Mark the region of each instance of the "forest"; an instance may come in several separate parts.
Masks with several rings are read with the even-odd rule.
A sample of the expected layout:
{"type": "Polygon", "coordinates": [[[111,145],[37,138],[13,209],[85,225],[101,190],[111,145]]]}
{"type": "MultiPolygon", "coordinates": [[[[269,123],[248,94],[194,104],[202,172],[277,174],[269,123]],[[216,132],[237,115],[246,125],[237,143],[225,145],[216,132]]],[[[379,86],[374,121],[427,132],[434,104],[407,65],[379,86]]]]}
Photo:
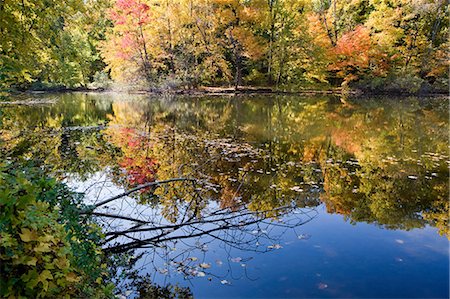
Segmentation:
{"type": "Polygon", "coordinates": [[[201,298],[449,298],[449,117],[449,0],[0,0],[0,298],[192,299],[201,298]]]}
{"type": "Polygon", "coordinates": [[[370,91],[405,92],[446,92],[448,88],[448,1],[437,0],[239,0],[72,0],[63,2],[55,0],[2,0],[0,4],[0,90],[13,90],[68,88],[107,88],[113,85],[142,89],[156,88],[171,89],[196,88],[200,86],[266,86],[286,90],[297,90],[307,88],[350,87],[370,91]]]}

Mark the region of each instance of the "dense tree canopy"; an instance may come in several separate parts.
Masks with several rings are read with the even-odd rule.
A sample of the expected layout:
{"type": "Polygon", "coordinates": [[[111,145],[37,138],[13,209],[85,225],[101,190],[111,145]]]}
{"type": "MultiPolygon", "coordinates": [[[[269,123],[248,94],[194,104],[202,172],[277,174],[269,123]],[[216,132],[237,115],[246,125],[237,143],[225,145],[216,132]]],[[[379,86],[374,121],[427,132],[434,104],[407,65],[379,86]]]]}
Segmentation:
{"type": "Polygon", "coordinates": [[[263,85],[304,86],[310,83],[351,84],[367,88],[388,87],[392,89],[415,91],[433,87],[444,88],[448,74],[448,3],[444,0],[354,0],[350,1],[334,0],[123,0],[73,0],[62,3],[53,0],[23,1],[3,0],[0,4],[0,86],[4,88],[9,86],[27,88],[31,85],[83,87],[92,82],[108,76],[118,82],[142,86],[157,85],[172,87],[207,85],[263,85]]]}

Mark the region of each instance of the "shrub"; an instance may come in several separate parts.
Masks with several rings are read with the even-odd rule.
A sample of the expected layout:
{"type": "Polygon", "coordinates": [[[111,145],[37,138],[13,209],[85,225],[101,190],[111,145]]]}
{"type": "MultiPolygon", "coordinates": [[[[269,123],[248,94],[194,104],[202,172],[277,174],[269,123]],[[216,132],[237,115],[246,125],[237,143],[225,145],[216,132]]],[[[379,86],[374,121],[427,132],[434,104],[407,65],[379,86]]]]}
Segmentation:
{"type": "Polygon", "coordinates": [[[40,298],[47,297],[58,298],[79,297],[99,298],[112,296],[113,287],[111,285],[103,286],[102,281],[107,275],[101,264],[102,260],[101,250],[96,244],[101,235],[97,225],[87,219],[82,219],[79,213],[81,197],[75,193],[70,192],[66,186],[44,176],[40,171],[33,168],[25,168],[17,171],[13,167],[0,164],[0,272],[1,276],[0,285],[0,298],[40,298]]]}

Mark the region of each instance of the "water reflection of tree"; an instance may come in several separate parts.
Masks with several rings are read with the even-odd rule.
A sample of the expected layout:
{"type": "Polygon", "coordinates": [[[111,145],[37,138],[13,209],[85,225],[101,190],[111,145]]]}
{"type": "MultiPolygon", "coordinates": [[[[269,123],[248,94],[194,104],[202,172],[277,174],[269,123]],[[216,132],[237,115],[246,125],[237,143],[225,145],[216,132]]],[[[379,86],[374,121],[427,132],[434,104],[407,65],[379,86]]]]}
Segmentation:
{"type": "MultiPolygon", "coordinates": [[[[198,179],[207,179],[214,185],[217,192],[214,197],[221,207],[230,207],[242,201],[254,210],[274,208],[295,202],[298,206],[314,206],[320,204],[316,193],[321,192],[320,198],[329,211],[343,214],[353,221],[373,222],[391,228],[409,229],[430,224],[438,226],[443,234],[448,232],[448,168],[447,111],[439,102],[410,100],[404,102],[363,100],[342,102],[332,99],[301,99],[280,97],[269,100],[256,98],[188,99],[114,102],[106,112],[93,106],[87,110],[68,108],[60,109],[79,111],[59,113],[57,108],[34,110],[21,107],[4,121],[2,135],[11,140],[7,145],[11,156],[37,157],[57,171],[88,174],[101,169],[110,168],[112,179],[128,188],[145,181],[160,180],[189,175],[198,179]],[[129,158],[134,161],[128,171],[139,169],[148,174],[147,162],[152,161],[154,172],[147,178],[126,183],[119,169],[128,169],[122,162],[129,158]],[[102,131],[58,131],[67,124],[87,126],[102,123],[106,113],[110,114],[109,127],[102,131]],[[123,140],[135,140],[137,135],[144,141],[133,147],[123,140]],[[99,111],[86,118],[83,111],[99,111]]],[[[165,208],[165,215],[176,215],[176,200],[181,196],[174,191],[158,199],[165,208]]]]}
{"type": "MultiPolygon", "coordinates": [[[[189,178],[177,178],[144,184],[126,192],[93,204],[84,213],[96,216],[102,225],[105,236],[104,251],[108,253],[118,253],[149,249],[152,257],[150,264],[155,267],[155,273],[166,275],[171,271],[184,276],[186,278],[208,276],[209,279],[219,279],[224,285],[231,282],[213,271],[214,264],[206,259],[200,259],[201,254],[205,256],[211,242],[218,242],[225,252],[235,249],[249,253],[260,253],[282,248],[281,237],[286,231],[295,229],[314,218],[317,214],[313,208],[300,208],[294,205],[279,206],[268,210],[256,210],[249,208],[249,204],[240,201],[232,206],[222,207],[213,199],[215,185],[208,181],[189,178]],[[138,203],[128,197],[134,193],[150,187],[161,204],[152,205],[147,202],[138,203]],[[164,199],[168,193],[179,195],[168,204],[164,199]],[[164,211],[169,204],[172,210],[169,215],[164,211]]],[[[244,263],[246,259],[229,256],[225,262],[244,263]]],[[[148,270],[149,265],[145,264],[143,268],[148,270]]]]}
{"type": "Polygon", "coordinates": [[[329,211],[344,214],[353,221],[375,222],[386,227],[407,229],[424,226],[428,223],[439,226],[445,234],[446,212],[445,200],[449,185],[444,179],[449,175],[445,164],[446,124],[440,114],[424,109],[416,101],[412,105],[384,103],[382,107],[369,103],[370,110],[357,103],[342,105],[333,101],[312,101],[298,106],[283,98],[269,102],[244,99],[215,101],[188,101],[178,104],[144,108],[160,112],[152,115],[149,121],[154,142],[152,156],[159,161],[158,177],[162,179],[177,176],[180,172],[208,178],[218,186],[218,198],[222,207],[231,206],[238,200],[250,202],[253,209],[267,209],[286,204],[295,194],[299,205],[320,203],[310,201],[309,194],[323,190],[321,198],[329,211]],[[199,172],[198,165],[210,165],[199,172]]]}
{"type": "Polygon", "coordinates": [[[46,168],[55,176],[63,178],[69,175],[84,179],[103,168],[104,164],[111,164],[111,160],[115,159],[115,149],[111,148],[99,133],[100,128],[104,124],[106,115],[111,103],[107,101],[96,101],[95,97],[88,96],[84,94],[77,94],[73,95],[63,95],[55,98],[59,99],[57,104],[17,105],[11,105],[3,107],[1,116],[2,124],[0,131],[1,137],[4,141],[1,152],[2,158],[31,160],[46,168]]]}

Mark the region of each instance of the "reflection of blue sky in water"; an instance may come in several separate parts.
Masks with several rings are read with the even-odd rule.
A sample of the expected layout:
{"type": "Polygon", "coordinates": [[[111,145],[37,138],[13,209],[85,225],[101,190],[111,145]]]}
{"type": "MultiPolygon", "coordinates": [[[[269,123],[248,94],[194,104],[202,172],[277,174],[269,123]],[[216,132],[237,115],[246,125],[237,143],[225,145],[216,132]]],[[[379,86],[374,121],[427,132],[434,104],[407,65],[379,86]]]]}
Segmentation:
{"type": "MultiPolygon", "coordinates": [[[[191,287],[197,298],[249,298],[350,297],[398,297],[407,298],[448,297],[448,240],[437,235],[436,228],[428,227],[409,231],[381,229],[375,226],[364,223],[351,224],[344,220],[342,216],[327,214],[322,206],[318,206],[319,215],[313,220],[291,231],[272,227],[270,234],[282,236],[275,248],[267,253],[259,253],[234,249],[218,241],[202,238],[200,244],[196,238],[171,245],[171,252],[166,260],[151,251],[139,261],[138,266],[143,268],[142,273],[150,273],[155,282],[164,284],[169,282],[191,287]],[[187,281],[177,270],[179,264],[171,263],[170,259],[190,261],[189,265],[194,266],[187,281]],[[174,258],[188,248],[185,254],[174,258]]],[[[125,191],[108,181],[103,173],[97,173],[85,182],[67,182],[79,191],[84,191],[88,188],[88,200],[100,201],[125,191]]],[[[126,198],[108,207],[132,212],[135,207],[133,198],[126,198]]],[[[153,211],[158,215],[158,208],[153,211]]],[[[261,246],[271,246],[266,243],[261,246]]]]}
{"type": "MultiPolygon", "coordinates": [[[[209,282],[202,277],[193,282],[193,289],[198,298],[277,298],[354,297],[358,298],[367,297],[400,297],[405,298],[448,297],[448,241],[443,238],[436,237],[436,229],[424,229],[422,233],[430,237],[427,243],[415,239],[416,230],[408,232],[381,230],[374,226],[362,223],[353,226],[343,221],[341,216],[321,213],[319,217],[299,228],[300,232],[311,234],[310,240],[298,240],[294,234],[286,234],[281,244],[283,248],[273,252],[255,256],[246,266],[250,277],[259,278],[253,281],[248,279],[233,281],[231,286],[221,286],[219,290],[213,285],[218,282],[209,282]],[[447,251],[439,253],[427,246],[442,248],[447,251]],[[396,242],[397,239],[404,239],[405,243],[401,245],[396,242]]],[[[241,253],[243,257],[247,257],[246,253],[241,253]]]]}

